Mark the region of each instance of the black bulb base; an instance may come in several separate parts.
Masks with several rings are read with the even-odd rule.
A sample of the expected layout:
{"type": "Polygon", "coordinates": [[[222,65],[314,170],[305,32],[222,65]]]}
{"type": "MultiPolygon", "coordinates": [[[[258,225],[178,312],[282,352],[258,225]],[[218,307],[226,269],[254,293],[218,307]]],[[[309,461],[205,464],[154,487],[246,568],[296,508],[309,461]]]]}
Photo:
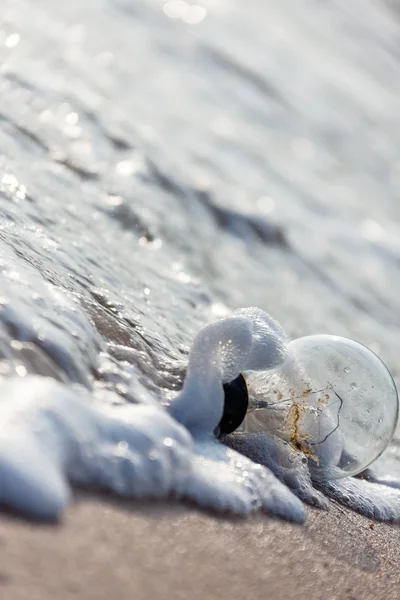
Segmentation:
{"type": "Polygon", "coordinates": [[[224,410],[218,429],[220,435],[224,435],[229,434],[236,430],[243,422],[247,412],[249,402],[248,391],[246,381],[243,375],[239,373],[239,376],[234,380],[223,385],[225,397],[224,404],[224,410]]]}

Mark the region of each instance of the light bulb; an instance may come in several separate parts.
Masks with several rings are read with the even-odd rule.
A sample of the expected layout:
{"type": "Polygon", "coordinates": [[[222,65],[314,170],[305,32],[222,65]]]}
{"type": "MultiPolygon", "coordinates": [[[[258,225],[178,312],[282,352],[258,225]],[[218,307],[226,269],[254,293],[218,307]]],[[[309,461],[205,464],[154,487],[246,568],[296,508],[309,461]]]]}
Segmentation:
{"type": "MultiPolygon", "coordinates": [[[[388,445],[396,427],[398,415],[398,397],[395,384],[386,366],[373,352],[361,344],[350,339],[329,335],[314,335],[297,339],[289,343],[287,357],[279,366],[267,371],[248,371],[244,373],[248,396],[246,400],[247,411],[242,429],[248,432],[268,432],[278,436],[303,452],[307,456],[313,480],[325,480],[336,479],[360,473],[376,459],[388,445]]],[[[244,417],[243,382],[238,378],[225,393],[234,394],[239,407],[239,413],[244,417]]],[[[229,430],[229,422],[237,427],[238,417],[231,409],[231,419],[225,410],[225,427],[229,430]]]]}

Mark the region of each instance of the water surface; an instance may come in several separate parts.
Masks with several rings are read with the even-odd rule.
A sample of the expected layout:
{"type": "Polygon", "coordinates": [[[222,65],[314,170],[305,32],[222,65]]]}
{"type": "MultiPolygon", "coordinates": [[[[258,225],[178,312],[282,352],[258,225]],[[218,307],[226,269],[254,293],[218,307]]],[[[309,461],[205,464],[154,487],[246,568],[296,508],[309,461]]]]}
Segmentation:
{"type": "MultiPolygon", "coordinates": [[[[266,1],[199,0],[199,4],[156,0],[73,0],[65,2],[10,0],[3,3],[0,27],[0,370],[3,376],[47,375],[87,391],[94,402],[110,410],[125,402],[150,404],[169,398],[180,388],[192,339],[201,326],[241,306],[257,305],[279,319],[290,337],[326,332],[355,338],[379,354],[399,382],[399,196],[400,183],[398,98],[399,94],[399,16],[394,3],[300,0],[266,1]]],[[[396,449],[389,451],[392,471],[398,468],[396,449]]]]}

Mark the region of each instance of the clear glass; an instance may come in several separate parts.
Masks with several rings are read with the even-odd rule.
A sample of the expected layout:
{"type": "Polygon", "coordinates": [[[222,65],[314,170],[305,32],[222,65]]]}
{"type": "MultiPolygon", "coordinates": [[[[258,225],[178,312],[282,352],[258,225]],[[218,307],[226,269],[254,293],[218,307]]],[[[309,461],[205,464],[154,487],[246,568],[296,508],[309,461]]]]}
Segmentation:
{"type": "Polygon", "coordinates": [[[289,353],[285,362],[273,370],[261,372],[249,371],[245,375],[249,391],[250,402],[244,425],[245,431],[252,432],[268,431],[282,438],[305,453],[308,458],[312,476],[316,480],[336,479],[360,473],[382,453],[389,443],[396,427],[399,407],[397,389],[390,373],[378,356],[361,344],[350,339],[329,335],[314,335],[296,339],[289,344],[289,353]]]}

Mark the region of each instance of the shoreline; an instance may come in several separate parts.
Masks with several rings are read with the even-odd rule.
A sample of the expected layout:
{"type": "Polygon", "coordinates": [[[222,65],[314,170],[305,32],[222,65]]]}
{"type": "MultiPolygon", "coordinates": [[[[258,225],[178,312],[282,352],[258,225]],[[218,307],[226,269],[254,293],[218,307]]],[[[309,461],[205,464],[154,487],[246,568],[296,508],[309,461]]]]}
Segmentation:
{"type": "Polygon", "coordinates": [[[282,600],[301,599],[396,600],[400,586],[400,530],[396,525],[374,522],[332,503],[329,512],[309,508],[306,525],[296,525],[257,514],[246,519],[224,518],[186,506],[169,502],[129,502],[106,496],[97,496],[79,492],[60,525],[42,525],[3,515],[0,522],[0,596],[2,600],[93,599],[112,599],[158,600],[162,598],[187,599],[265,599],[282,600]]]}

